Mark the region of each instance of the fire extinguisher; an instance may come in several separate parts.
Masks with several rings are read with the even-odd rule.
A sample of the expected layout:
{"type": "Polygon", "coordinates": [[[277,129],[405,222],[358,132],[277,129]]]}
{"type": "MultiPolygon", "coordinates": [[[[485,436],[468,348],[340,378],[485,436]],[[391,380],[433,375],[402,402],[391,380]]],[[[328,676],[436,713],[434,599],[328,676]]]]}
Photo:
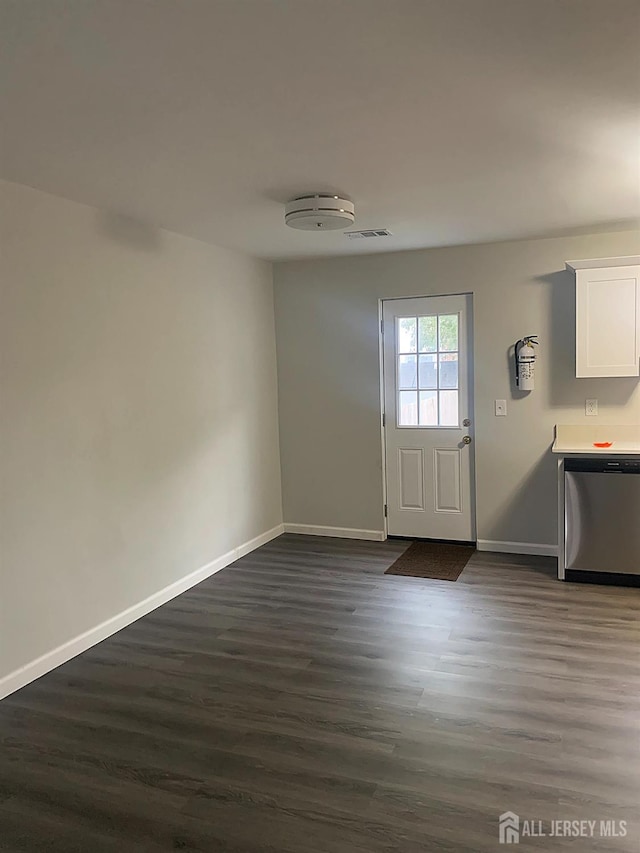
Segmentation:
{"type": "Polygon", "coordinates": [[[523,338],[515,343],[516,384],[521,391],[532,391],[535,387],[535,367],[536,355],[534,347],[538,345],[537,335],[531,335],[523,338]]]}

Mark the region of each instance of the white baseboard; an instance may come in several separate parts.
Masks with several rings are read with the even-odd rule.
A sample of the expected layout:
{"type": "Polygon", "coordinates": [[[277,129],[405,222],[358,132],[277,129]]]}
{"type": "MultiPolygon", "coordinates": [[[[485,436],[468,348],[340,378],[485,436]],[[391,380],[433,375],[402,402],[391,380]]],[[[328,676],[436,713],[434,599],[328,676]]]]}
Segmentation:
{"type": "Polygon", "coordinates": [[[150,612],[216,573],[237,560],[280,535],[284,532],[284,525],[280,524],[270,530],[235,548],[190,574],[167,586],[143,600],[11,673],[0,680],[0,700],[93,646],[150,612]]]}
{"type": "Polygon", "coordinates": [[[556,557],[558,552],[558,547],[554,545],[505,541],[493,540],[483,540],[479,539],[476,546],[478,551],[483,551],[518,554],[525,555],[535,555],[556,557]]]}
{"type": "MultiPolygon", "coordinates": [[[[284,532],[297,534],[377,541],[384,541],[386,536],[383,530],[372,530],[289,523],[284,523],[284,532]]],[[[481,551],[489,551],[528,555],[557,556],[557,546],[543,544],[490,540],[477,540],[477,549],[481,551]]]]}
{"type": "Polygon", "coordinates": [[[289,523],[284,523],[284,529],[285,533],[294,533],[298,534],[342,538],[376,541],[383,541],[387,538],[383,530],[353,529],[351,528],[335,527],[289,523]]]}

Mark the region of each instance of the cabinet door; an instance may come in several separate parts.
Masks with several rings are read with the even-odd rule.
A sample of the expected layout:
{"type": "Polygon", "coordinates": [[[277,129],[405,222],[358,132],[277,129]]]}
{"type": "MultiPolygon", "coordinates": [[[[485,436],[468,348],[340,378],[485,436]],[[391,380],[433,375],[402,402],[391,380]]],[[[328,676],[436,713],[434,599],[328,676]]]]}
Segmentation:
{"type": "Polygon", "coordinates": [[[640,376],[640,266],[620,267],[612,268],[576,270],[576,318],[577,322],[576,339],[576,377],[621,377],[640,376]]]}

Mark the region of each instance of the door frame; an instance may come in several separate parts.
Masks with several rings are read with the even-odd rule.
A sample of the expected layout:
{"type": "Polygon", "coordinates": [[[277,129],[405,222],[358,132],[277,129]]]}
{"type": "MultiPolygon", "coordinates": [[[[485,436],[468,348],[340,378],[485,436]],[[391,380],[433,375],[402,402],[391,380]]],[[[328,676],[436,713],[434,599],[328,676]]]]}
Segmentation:
{"type": "MultiPolygon", "coordinates": [[[[383,310],[385,302],[414,299],[459,296],[468,296],[470,300],[470,315],[467,319],[468,334],[470,338],[469,347],[470,355],[469,398],[469,411],[474,430],[474,442],[477,446],[478,432],[475,409],[475,346],[474,291],[459,291],[454,293],[422,294],[401,297],[395,296],[384,297],[378,299],[378,333],[379,355],[379,416],[382,458],[383,531],[385,541],[388,537],[388,518],[386,510],[388,503],[387,464],[385,410],[384,365],[384,338],[383,333],[384,327],[383,310]]],[[[472,525],[477,542],[477,478],[476,474],[477,460],[477,455],[474,451],[470,474],[470,489],[473,500],[472,513],[472,525]]]]}

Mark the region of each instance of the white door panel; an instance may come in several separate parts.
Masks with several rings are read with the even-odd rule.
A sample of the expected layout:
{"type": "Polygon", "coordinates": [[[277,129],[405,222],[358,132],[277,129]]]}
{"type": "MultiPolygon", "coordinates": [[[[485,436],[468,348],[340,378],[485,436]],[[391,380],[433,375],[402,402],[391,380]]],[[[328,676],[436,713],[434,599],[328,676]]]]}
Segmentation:
{"type": "Polygon", "coordinates": [[[383,364],[388,531],[389,535],[469,541],[475,540],[475,508],[473,504],[473,446],[472,441],[471,324],[471,295],[387,300],[383,302],[383,364]]]}
{"type": "Polygon", "coordinates": [[[462,513],[464,504],[462,497],[461,462],[462,449],[456,448],[444,449],[437,447],[434,451],[434,486],[435,490],[434,503],[435,512],[451,512],[462,513]]]}
{"type": "Polygon", "coordinates": [[[398,451],[399,502],[401,509],[424,511],[424,473],[423,450],[419,448],[401,448],[398,451]]]}

